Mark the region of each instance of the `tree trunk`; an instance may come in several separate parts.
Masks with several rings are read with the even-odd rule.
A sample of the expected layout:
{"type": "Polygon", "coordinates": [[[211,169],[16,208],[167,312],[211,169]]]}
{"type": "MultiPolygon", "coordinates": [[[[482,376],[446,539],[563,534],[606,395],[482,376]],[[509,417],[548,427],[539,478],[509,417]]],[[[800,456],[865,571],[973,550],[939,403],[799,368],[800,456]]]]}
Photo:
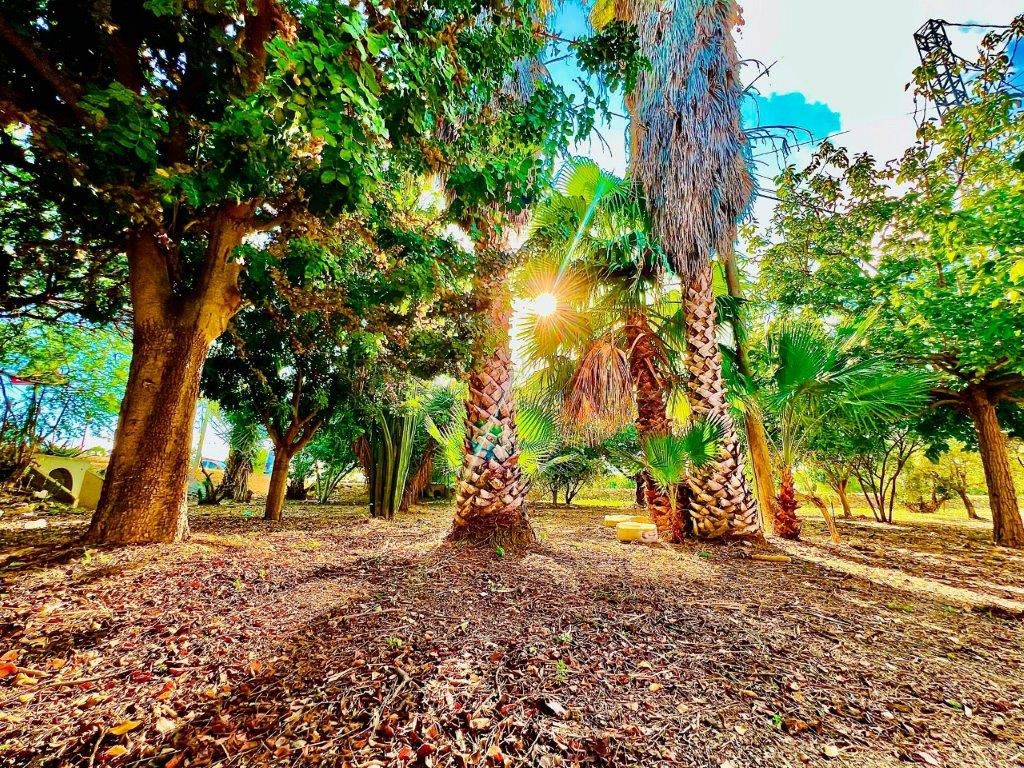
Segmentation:
{"type": "MultiPolygon", "coordinates": [[[[626,319],[625,334],[629,352],[629,366],[636,393],[637,416],[636,421],[637,433],[641,440],[652,436],[667,434],[672,428],[667,413],[668,381],[661,375],[662,355],[657,345],[647,317],[643,312],[635,312],[626,319]]],[[[683,529],[674,518],[670,496],[643,470],[643,483],[644,503],[660,534],[672,540],[677,537],[672,533],[683,529]]]]}
{"type": "Polygon", "coordinates": [[[760,529],[756,503],[750,493],[744,476],[742,450],[729,411],[722,374],[722,362],[716,331],[716,308],[712,285],[711,264],[705,260],[685,282],[684,309],[686,328],[688,391],[692,415],[696,418],[709,418],[718,423],[722,431],[722,447],[718,458],[701,468],[690,481],[691,496],[690,509],[695,534],[702,538],[716,538],[724,536],[760,536],[760,529]]]}
{"type": "Polygon", "coordinates": [[[1021,518],[1013,479],[1010,468],[1007,439],[1001,429],[995,407],[987,393],[978,387],[968,393],[970,413],[978,436],[978,444],[985,475],[993,523],[994,543],[1007,547],[1024,548],[1024,523],[1021,518]]]}
{"type": "MultiPolygon", "coordinates": [[[[757,499],[763,517],[763,526],[774,526],[774,519],[777,512],[777,502],[774,490],[773,470],[769,443],[763,422],[757,409],[748,408],[744,416],[747,441],[751,457],[751,463],[757,499]]],[[[728,295],[742,303],[744,299],[733,241],[735,233],[731,231],[719,246],[718,251],[725,275],[728,295]]],[[[740,374],[746,377],[752,377],[742,317],[738,311],[733,321],[733,341],[736,354],[737,368],[740,374]]]]}
{"type": "Polygon", "coordinates": [[[796,514],[798,504],[792,467],[787,466],[782,469],[780,483],[777,510],[774,520],[773,528],[775,535],[782,538],[794,540],[798,539],[802,525],[796,514]]]}
{"type": "Polygon", "coordinates": [[[509,343],[506,335],[499,347],[471,372],[469,379],[464,460],[458,483],[455,520],[449,538],[455,541],[466,541],[485,546],[515,547],[535,542],[535,536],[527,514],[526,497],[530,482],[519,467],[519,451],[509,343]]]}
{"type": "Polygon", "coordinates": [[[112,544],[175,542],[188,537],[187,504],[188,470],[193,425],[203,363],[211,345],[241,305],[238,277],[242,266],[229,258],[248,230],[251,206],[241,204],[227,206],[211,221],[205,257],[206,266],[195,289],[184,297],[174,292],[165,247],[156,231],[147,228],[136,231],[126,250],[133,317],[133,355],[112,452],[100,499],[85,540],[91,543],[112,544]]]}
{"type": "Polygon", "coordinates": [[[977,512],[975,507],[966,490],[967,489],[957,489],[957,493],[965,507],[967,515],[970,520],[979,520],[981,519],[977,512]]]}
{"type": "Polygon", "coordinates": [[[160,326],[154,323],[136,323],[133,332],[133,355],[112,453],[104,481],[100,500],[85,538],[92,543],[116,544],[176,542],[188,536],[187,499],[192,432],[202,368],[209,346],[207,339],[194,328],[160,326]]]}
{"type": "Polygon", "coordinates": [[[283,446],[275,446],[275,452],[272,471],[266,500],[264,520],[281,521],[283,517],[283,509],[288,476],[288,471],[291,457],[283,446]]]}
{"type": "Polygon", "coordinates": [[[844,480],[836,485],[834,489],[838,496],[843,509],[843,518],[852,518],[852,512],[847,491],[848,480],[844,480]]]}
{"type": "Polygon", "coordinates": [[[512,259],[508,243],[493,228],[475,244],[480,263],[475,294],[486,302],[490,331],[487,338],[480,340],[475,351],[473,368],[469,376],[463,463],[457,482],[455,519],[447,538],[485,547],[517,548],[535,543],[536,536],[527,513],[527,495],[531,483],[519,465],[519,448],[512,371],[510,334],[512,303],[507,280],[512,259]]]}
{"type": "Polygon", "coordinates": [[[429,439],[416,471],[408,478],[399,509],[400,512],[407,512],[411,505],[417,502],[421,497],[425,489],[429,486],[433,470],[433,459],[435,443],[432,439],[429,439]]]}

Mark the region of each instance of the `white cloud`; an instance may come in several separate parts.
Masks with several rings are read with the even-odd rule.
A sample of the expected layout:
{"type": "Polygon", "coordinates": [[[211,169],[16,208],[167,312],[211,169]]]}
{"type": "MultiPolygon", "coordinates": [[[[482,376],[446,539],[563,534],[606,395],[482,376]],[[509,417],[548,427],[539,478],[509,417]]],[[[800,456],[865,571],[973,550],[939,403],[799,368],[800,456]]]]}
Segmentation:
{"type": "MultiPolygon", "coordinates": [[[[840,114],[845,133],[835,140],[855,152],[868,152],[883,161],[900,155],[914,140],[913,94],[904,90],[920,60],[912,34],[929,18],[943,18],[954,22],[977,21],[1004,25],[1022,10],[1020,0],[863,0],[853,3],[812,0],[748,0],[743,4],[746,23],[739,33],[738,44],[742,58],[755,58],[769,64],[777,60],[763,91],[802,92],[809,101],[821,101],[840,114]]],[[[981,30],[949,30],[956,51],[969,59],[975,50],[981,30]]]]}

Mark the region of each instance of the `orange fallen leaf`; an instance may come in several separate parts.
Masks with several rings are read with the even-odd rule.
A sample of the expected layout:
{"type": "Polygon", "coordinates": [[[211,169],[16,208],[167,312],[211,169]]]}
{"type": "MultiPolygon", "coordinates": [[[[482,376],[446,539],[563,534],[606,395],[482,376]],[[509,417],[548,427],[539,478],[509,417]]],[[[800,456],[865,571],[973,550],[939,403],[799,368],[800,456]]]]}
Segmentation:
{"type": "Polygon", "coordinates": [[[110,733],[118,736],[126,734],[141,725],[142,721],[138,720],[126,720],[111,728],[110,733]]]}
{"type": "Polygon", "coordinates": [[[17,673],[17,667],[15,664],[5,661],[0,663],[0,679],[17,673]]]}
{"type": "Polygon", "coordinates": [[[130,751],[122,745],[115,745],[106,750],[103,754],[104,759],[109,759],[125,755],[130,751]]]}

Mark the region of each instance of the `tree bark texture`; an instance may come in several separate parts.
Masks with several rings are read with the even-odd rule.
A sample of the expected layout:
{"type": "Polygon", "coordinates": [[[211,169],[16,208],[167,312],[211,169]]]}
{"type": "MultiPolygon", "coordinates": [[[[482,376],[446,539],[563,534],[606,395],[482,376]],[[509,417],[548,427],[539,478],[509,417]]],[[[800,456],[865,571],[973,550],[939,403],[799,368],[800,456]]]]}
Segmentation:
{"type": "Polygon", "coordinates": [[[400,512],[407,512],[411,506],[419,500],[427,487],[429,486],[433,470],[433,459],[435,447],[435,442],[431,439],[426,445],[417,468],[408,478],[399,509],[400,512]]]}
{"type": "Polygon", "coordinates": [[[717,458],[697,471],[690,481],[690,512],[696,536],[709,539],[727,536],[759,536],[760,528],[757,506],[749,490],[744,474],[742,449],[729,411],[722,372],[722,360],[717,338],[715,301],[712,286],[711,264],[706,262],[685,281],[684,298],[689,399],[693,418],[709,418],[718,424],[722,431],[721,450],[717,458]]]}
{"type": "Polygon", "coordinates": [[[478,343],[473,368],[469,375],[463,464],[457,481],[455,518],[448,539],[486,547],[518,548],[536,542],[536,536],[528,516],[526,497],[531,484],[519,464],[519,448],[511,355],[510,332],[512,309],[507,279],[512,259],[507,242],[494,230],[476,242],[476,251],[488,268],[480,270],[475,288],[477,296],[485,302],[490,323],[490,334],[478,343]]]}
{"type": "Polygon", "coordinates": [[[773,530],[776,535],[782,538],[794,540],[798,539],[802,525],[796,514],[798,503],[792,468],[787,466],[782,469],[780,481],[780,488],[777,503],[777,509],[773,524],[773,530]]]}
{"type": "Polygon", "coordinates": [[[530,483],[519,465],[519,452],[510,350],[507,337],[470,375],[463,464],[457,486],[455,520],[448,538],[488,546],[515,546],[532,543],[535,537],[527,512],[526,498],[530,483]]]}
{"type": "Polygon", "coordinates": [[[114,444],[99,503],[86,536],[87,542],[108,544],[163,543],[181,541],[188,536],[187,501],[191,443],[201,371],[209,346],[207,340],[192,327],[177,328],[151,323],[135,323],[132,361],[114,444]]]}
{"type": "Polygon", "coordinates": [[[1016,548],[1024,548],[1024,523],[1021,518],[1013,479],[1010,468],[1007,439],[1000,426],[995,407],[990,397],[982,389],[974,389],[969,394],[970,413],[978,436],[978,443],[986,480],[993,523],[993,537],[996,544],[1016,548]]]}

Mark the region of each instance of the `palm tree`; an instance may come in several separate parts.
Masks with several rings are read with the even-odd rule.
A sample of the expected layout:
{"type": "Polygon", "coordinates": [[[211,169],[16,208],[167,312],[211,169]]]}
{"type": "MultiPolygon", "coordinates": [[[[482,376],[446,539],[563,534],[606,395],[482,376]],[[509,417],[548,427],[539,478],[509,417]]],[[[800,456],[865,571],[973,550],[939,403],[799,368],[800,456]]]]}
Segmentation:
{"type": "MultiPolygon", "coordinates": [[[[478,258],[476,292],[484,306],[488,332],[480,342],[474,356],[474,366],[469,376],[463,465],[460,472],[456,496],[456,511],[449,539],[505,549],[532,543],[536,537],[528,517],[526,499],[531,482],[521,469],[510,339],[512,304],[509,279],[517,258],[517,250],[512,244],[514,230],[525,225],[528,212],[513,214],[511,204],[505,211],[499,206],[473,211],[461,222],[466,232],[476,232],[475,245],[478,258]]],[[[501,97],[525,105],[532,98],[538,81],[549,76],[546,70],[536,59],[517,62],[515,74],[508,79],[501,97]]],[[[524,147],[536,157],[543,154],[542,146],[524,147]]]]}
{"type": "Polygon", "coordinates": [[[731,31],[740,21],[738,6],[731,0],[677,0],[670,9],[638,1],[623,4],[622,14],[637,26],[642,51],[652,65],[641,74],[627,102],[632,116],[633,173],[642,184],[656,235],[682,279],[687,342],[688,395],[693,416],[713,418],[723,429],[722,453],[706,466],[692,487],[690,510],[696,535],[711,538],[727,535],[759,535],[757,508],[743,474],[743,454],[727,405],[718,343],[710,256],[729,234],[748,205],[753,187],[745,153],[739,106],[742,94],[738,73],[738,58],[731,31]]]}
{"type": "MultiPolygon", "coordinates": [[[[633,413],[640,439],[670,433],[671,423],[667,408],[673,377],[658,331],[657,302],[661,280],[668,269],[661,252],[649,239],[647,216],[633,184],[601,169],[591,160],[578,158],[565,164],[551,193],[537,208],[527,249],[531,259],[524,271],[523,292],[528,296],[550,296],[554,300],[546,313],[528,312],[522,330],[529,364],[541,366],[542,387],[558,393],[564,423],[571,427],[585,425],[602,433],[590,437],[598,439],[621,429],[633,413]]],[[[668,494],[643,469],[640,480],[647,509],[664,536],[679,530],[668,494]]]]}
{"type": "MultiPolygon", "coordinates": [[[[688,478],[715,459],[718,452],[722,432],[720,426],[707,419],[693,420],[684,431],[678,434],[671,432],[647,436],[641,440],[641,461],[652,482],[666,495],[670,502],[672,518],[681,529],[685,524],[684,517],[678,509],[678,500],[688,478]]],[[[683,533],[679,530],[677,536],[683,533]]]]}
{"type": "Polygon", "coordinates": [[[778,419],[781,475],[774,526],[775,534],[785,538],[798,539],[801,524],[796,516],[797,503],[793,472],[796,461],[812,438],[833,423],[855,424],[865,431],[881,423],[905,416],[923,407],[928,399],[929,377],[921,372],[900,370],[887,361],[876,357],[860,357],[857,353],[862,337],[861,332],[828,334],[804,322],[793,322],[768,337],[767,356],[774,364],[769,387],[758,396],[778,419]]]}

